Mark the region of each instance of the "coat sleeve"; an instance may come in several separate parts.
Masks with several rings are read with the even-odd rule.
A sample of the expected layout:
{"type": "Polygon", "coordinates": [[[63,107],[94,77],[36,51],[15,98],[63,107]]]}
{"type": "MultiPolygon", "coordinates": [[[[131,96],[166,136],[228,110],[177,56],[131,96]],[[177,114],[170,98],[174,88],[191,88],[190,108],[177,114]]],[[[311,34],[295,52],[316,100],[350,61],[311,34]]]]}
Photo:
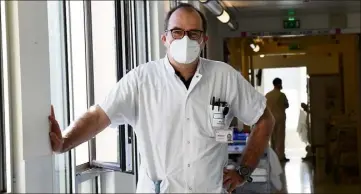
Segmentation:
{"type": "Polygon", "coordinates": [[[138,96],[138,88],[137,73],[135,68],[128,73],[120,80],[117,83],[111,90],[99,106],[100,106],[110,119],[112,128],[119,125],[126,124],[134,125],[137,118],[138,96]]]}

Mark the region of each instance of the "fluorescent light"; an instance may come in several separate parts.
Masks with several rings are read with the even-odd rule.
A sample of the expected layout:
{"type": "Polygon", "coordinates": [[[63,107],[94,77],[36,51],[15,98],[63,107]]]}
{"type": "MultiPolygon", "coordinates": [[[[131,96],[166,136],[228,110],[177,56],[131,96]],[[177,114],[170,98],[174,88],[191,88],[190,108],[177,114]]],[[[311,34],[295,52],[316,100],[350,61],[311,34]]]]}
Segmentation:
{"type": "Polygon", "coordinates": [[[252,43],[253,44],[250,44],[251,49],[252,48],[254,52],[258,52],[260,49],[259,45],[256,45],[252,43]]]}
{"type": "Polygon", "coordinates": [[[202,3],[205,3],[209,0],[198,0],[202,3]]]}
{"type": "Polygon", "coordinates": [[[263,54],[261,54],[260,57],[263,58],[266,56],[263,54]]]}
{"type": "Polygon", "coordinates": [[[216,1],[214,0],[210,0],[205,3],[203,5],[208,8],[211,12],[217,16],[220,16],[222,14],[223,10],[222,6],[216,1]]]}
{"type": "Polygon", "coordinates": [[[221,15],[217,17],[219,21],[220,20],[222,23],[226,23],[230,21],[230,17],[228,13],[224,10],[223,11],[221,15]]]}
{"type": "Polygon", "coordinates": [[[285,53],[271,54],[265,54],[265,56],[286,56],[284,55],[289,56],[302,55],[306,55],[306,53],[302,52],[300,53],[285,53]]]}

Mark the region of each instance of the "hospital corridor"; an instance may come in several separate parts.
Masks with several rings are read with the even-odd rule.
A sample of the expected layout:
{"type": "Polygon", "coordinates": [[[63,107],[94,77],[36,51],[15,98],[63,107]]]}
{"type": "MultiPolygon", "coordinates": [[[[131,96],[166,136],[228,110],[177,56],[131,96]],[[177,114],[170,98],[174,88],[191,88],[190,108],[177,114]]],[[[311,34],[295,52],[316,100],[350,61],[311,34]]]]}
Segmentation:
{"type": "Polygon", "coordinates": [[[312,0],[237,1],[233,0],[106,0],[10,1],[0,0],[0,193],[100,193],[227,193],[238,194],[345,193],[361,193],[361,2],[353,0],[320,1],[312,0]]]}

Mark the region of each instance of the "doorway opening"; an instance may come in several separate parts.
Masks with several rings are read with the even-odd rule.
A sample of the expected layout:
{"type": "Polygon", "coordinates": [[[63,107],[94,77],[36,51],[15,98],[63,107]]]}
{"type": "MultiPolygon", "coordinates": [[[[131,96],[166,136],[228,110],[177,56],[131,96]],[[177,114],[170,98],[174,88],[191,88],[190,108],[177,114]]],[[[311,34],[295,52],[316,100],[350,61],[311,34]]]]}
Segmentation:
{"type": "Polygon", "coordinates": [[[277,77],[282,79],[283,88],[282,92],[285,93],[289,103],[289,107],[286,111],[286,128],[285,151],[286,157],[292,160],[299,160],[307,154],[305,149],[306,145],[301,139],[299,134],[297,130],[298,127],[300,111],[302,102],[307,104],[308,100],[307,89],[307,67],[293,67],[289,68],[271,68],[263,69],[262,83],[261,86],[257,86],[257,90],[263,94],[267,94],[269,91],[273,90],[273,86],[272,81],[277,77]]]}

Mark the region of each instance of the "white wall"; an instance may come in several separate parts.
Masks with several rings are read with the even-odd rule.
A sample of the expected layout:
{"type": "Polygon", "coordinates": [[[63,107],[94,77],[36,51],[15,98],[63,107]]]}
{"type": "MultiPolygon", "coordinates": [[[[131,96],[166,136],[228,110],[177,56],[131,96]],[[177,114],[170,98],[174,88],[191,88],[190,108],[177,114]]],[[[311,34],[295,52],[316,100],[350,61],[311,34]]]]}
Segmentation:
{"type": "Polygon", "coordinates": [[[9,57],[10,77],[10,96],[12,96],[10,106],[11,114],[12,136],[13,134],[14,173],[13,192],[26,193],[34,192],[45,193],[49,193],[53,192],[53,178],[54,170],[53,158],[49,142],[49,123],[47,118],[50,112],[50,82],[49,55],[47,9],[47,1],[6,1],[7,19],[8,48],[9,57]]]}
{"type": "Polygon", "coordinates": [[[150,37],[151,55],[151,60],[154,60],[159,59],[165,56],[166,52],[165,48],[162,42],[161,41],[161,35],[164,31],[164,19],[166,15],[166,14],[169,10],[170,6],[168,1],[147,1],[148,4],[149,2],[149,7],[150,13],[147,15],[150,16],[149,23],[150,21],[150,34],[149,39],[150,37]]]}

